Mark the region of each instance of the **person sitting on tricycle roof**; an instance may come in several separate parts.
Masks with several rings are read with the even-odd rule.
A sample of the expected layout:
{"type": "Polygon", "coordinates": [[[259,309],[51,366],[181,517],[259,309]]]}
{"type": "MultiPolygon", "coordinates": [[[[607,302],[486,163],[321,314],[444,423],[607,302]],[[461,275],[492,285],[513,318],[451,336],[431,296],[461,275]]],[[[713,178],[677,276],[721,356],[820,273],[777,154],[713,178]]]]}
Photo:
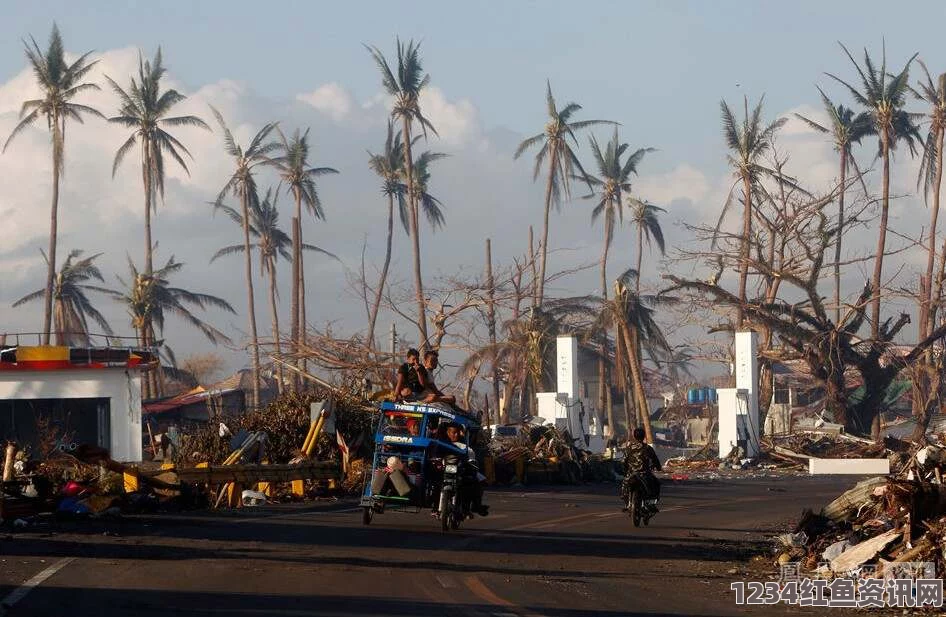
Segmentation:
{"type": "Polygon", "coordinates": [[[407,361],[399,367],[395,393],[395,402],[400,402],[405,400],[414,401],[423,398],[422,394],[433,385],[426,368],[419,361],[420,354],[417,349],[412,348],[407,351],[407,361]]]}

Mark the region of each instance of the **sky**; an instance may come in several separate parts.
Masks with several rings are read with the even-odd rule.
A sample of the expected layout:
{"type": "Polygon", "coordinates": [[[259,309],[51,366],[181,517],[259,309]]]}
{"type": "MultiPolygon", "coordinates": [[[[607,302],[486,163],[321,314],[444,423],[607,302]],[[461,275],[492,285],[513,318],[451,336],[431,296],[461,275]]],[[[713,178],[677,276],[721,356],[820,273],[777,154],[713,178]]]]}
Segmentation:
{"type": "MultiPolygon", "coordinates": [[[[544,85],[548,79],[559,102],[580,102],[580,118],[619,121],[621,138],[633,147],[655,147],[640,165],[634,191],[668,210],[663,219],[671,249],[692,242],[682,225],[715,220],[731,183],[719,122],[720,98],[739,108],[743,95],[754,102],[764,95],[767,120],[797,112],[819,119],[818,83],[837,101],[851,105],[843,90],[823,74],[828,71],[853,79],[853,68],[837,46],[840,40],[859,55],[865,46],[878,55],[884,40],[890,64],[898,67],[917,51],[935,74],[946,68],[946,45],[941,36],[946,4],[916,1],[902,26],[877,17],[890,7],[882,2],[555,2],[270,2],[263,13],[259,3],[241,2],[28,2],[6,6],[0,41],[0,137],[12,130],[22,101],[37,94],[23,54],[22,39],[32,35],[44,46],[53,20],[59,24],[70,54],[93,50],[100,63],[90,78],[104,84],[103,73],[126,85],[136,66],[138,49],[149,58],[160,44],[168,70],[167,83],[189,96],[180,109],[212,121],[207,104],[219,108],[239,140],[246,140],[263,124],[277,119],[286,131],[311,126],[314,163],[341,171],[319,183],[327,221],[305,221],[305,239],[339,255],[343,265],[315,258],[307,267],[312,322],[343,332],[364,328],[363,307],[348,286],[348,271],[358,269],[364,243],[369,272],[375,272],[382,258],[386,208],[366,163],[367,151],[381,148],[389,105],[364,43],[393,54],[395,36],[419,40],[432,85],[421,104],[441,134],[429,142],[430,149],[451,155],[435,167],[431,190],[445,203],[447,227],[422,239],[427,275],[481,271],[484,238],[492,237],[494,260],[503,265],[524,251],[527,225],[541,225],[542,185],[531,182],[531,159],[512,161],[515,144],[544,127],[544,85]]],[[[218,134],[182,128],[177,134],[195,156],[188,175],[174,169],[155,221],[159,263],[173,255],[187,265],[175,284],[223,296],[240,315],[207,314],[209,319],[239,342],[246,330],[240,259],[208,261],[218,247],[240,241],[239,231],[207,205],[226,180],[229,167],[218,134]]],[[[131,156],[112,180],[110,160],[126,133],[92,118],[69,129],[61,209],[60,256],[75,247],[104,254],[100,260],[109,285],[127,272],[126,255],[141,263],[142,196],[136,156],[131,156]]],[[[50,185],[48,135],[40,125],[20,135],[0,159],[0,332],[36,331],[41,322],[41,305],[12,309],[11,302],[42,285],[44,266],[38,250],[46,245],[50,185]]],[[[590,202],[575,198],[553,216],[550,271],[594,263],[600,252],[600,229],[589,222],[590,202]]],[[[792,118],[780,138],[795,174],[823,190],[834,179],[836,163],[830,145],[792,118]]],[[[904,233],[916,232],[927,215],[921,200],[908,197],[894,202],[891,224],[904,233]]],[[[589,269],[552,285],[555,294],[587,294],[598,290],[598,273],[589,269]]],[[[194,333],[178,323],[166,332],[179,357],[207,347],[194,333]]],[[[630,229],[618,233],[612,253],[613,275],[629,266],[634,250],[630,229]]],[[[895,163],[894,190],[912,193],[917,165],[902,153],[895,163]]],[[[394,278],[407,284],[410,264],[406,235],[395,238],[394,278]]],[[[82,100],[111,116],[117,110],[114,95],[105,89],[82,100]]],[[[99,302],[116,331],[129,332],[122,309],[101,298],[99,302]]],[[[269,326],[268,307],[262,294],[257,310],[261,331],[269,326]]],[[[238,352],[225,351],[231,370],[246,363],[238,352]]],[[[653,260],[644,277],[655,284],[661,267],[653,260]]],[[[852,242],[851,251],[868,250],[870,235],[852,242]]],[[[901,257],[908,271],[922,258],[910,253],[901,257]]],[[[870,144],[858,154],[869,166],[874,150],[870,144]]],[[[284,224],[289,223],[289,199],[283,197],[284,224]]],[[[587,161],[588,147],[582,136],[580,156],[587,161]]],[[[275,177],[263,175],[261,185],[275,184],[275,177]]]]}

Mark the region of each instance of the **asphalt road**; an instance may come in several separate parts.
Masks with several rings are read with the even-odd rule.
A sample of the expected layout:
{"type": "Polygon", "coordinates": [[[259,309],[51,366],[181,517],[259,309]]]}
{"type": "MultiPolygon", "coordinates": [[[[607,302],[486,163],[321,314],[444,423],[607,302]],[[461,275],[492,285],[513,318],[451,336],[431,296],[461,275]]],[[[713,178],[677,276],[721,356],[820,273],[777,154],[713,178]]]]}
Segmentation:
{"type": "Polygon", "coordinates": [[[5,612],[11,616],[150,616],[227,614],[234,616],[481,616],[609,617],[621,615],[699,615],[802,614],[804,610],[785,607],[737,608],[729,583],[760,579],[746,560],[756,541],[784,529],[806,507],[818,508],[854,482],[853,478],[780,477],[666,482],[661,512],[647,528],[635,529],[620,511],[614,486],[505,490],[486,493],[493,514],[467,522],[460,531],[444,534],[430,514],[385,513],[366,528],[352,502],[245,509],[236,513],[202,513],[129,517],[115,522],[87,521],[17,532],[0,540],[0,597],[15,601],[5,612]]]}

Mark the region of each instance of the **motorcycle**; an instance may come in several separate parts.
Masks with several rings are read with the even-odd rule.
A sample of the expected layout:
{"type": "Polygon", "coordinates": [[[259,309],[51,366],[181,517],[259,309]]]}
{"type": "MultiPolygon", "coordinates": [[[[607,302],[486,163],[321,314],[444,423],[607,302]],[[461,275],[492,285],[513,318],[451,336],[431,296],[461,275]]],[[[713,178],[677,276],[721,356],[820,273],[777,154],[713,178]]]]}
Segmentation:
{"type": "Polygon", "coordinates": [[[443,531],[457,530],[462,522],[467,516],[461,496],[461,485],[460,478],[462,462],[458,456],[451,455],[444,458],[443,465],[443,479],[441,487],[438,511],[443,531]]]}
{"type": "Polygon", "coordinates": [[[647,478],[640,472],[635,472],[630,482],[627,491],[626,509],[634,527],[647,526],[650,520],[658,511],[657,506],[659,499],[654,493],[647,478]]]}

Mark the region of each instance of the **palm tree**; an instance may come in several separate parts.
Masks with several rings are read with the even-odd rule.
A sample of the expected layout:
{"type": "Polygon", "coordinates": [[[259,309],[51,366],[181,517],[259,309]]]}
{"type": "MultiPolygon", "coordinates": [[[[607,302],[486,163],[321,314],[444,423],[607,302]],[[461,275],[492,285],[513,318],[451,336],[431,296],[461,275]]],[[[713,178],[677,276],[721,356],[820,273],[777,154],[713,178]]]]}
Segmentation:
{"type": "Polygon", "coordinates": [[[854,168],[863,185],[863,179],[853,155],[853,144],[860,144],[861,139],[871,133],[871,122],[867,113],[863,112],[857,114],[851,109],[839,104],[835,105],[819,87],[824,108],[829,120],[828,127],[799,114],[794,115],[817,132],[828,135],[833,139],[835,151],[839,153],[840,171],[838,206],[838,222],[836,230],[835,258],[834,267],[835,289],[834,301],[835,305],[835,323],[840,323],[841,317],[840,268],[843,230],[845,222],[844,215],[848,165],[854,168]]]}
{"type": "Polygon", "coordinates": [[[296,213],[293,225],[291,327],[291,337],[297,347],[304,344],[306,329],[306,315],[304,267],[302,248],[304,244],[302,234],[302,205],[315,218],[324,220],[324,211],[317,191],[316,178],[324,175],[339,173],[335,169],[327,167],[310,167],[309,157],[310,147],[308,139],[309,129],[302,133],[297,129],[290,140],[276,127],[280,140],[276,149],[279,155],[269,161],[278,171],[282,182],[295,199],[296,213]]]}
{"type": "Polygon", "coordinates": [[[269,135],[276,127],[276,123],[268,123],[255,135],[245,150],[236,143],[221,114],[212,106],[210,107],[223,132],[225,152],[234,159],[235,170],[219,193],[215,202],[216,207],[222,207],[224,198],[230,193],[241,203],[241,215],[244,239],[245,273],[247,288],[248,314],[251,340],[253,381],[252,407],[259,408],[259,393],[260,365],[250,249],[250,210],[259,207],[259,197],[255,179],[253,173],[256,167],[270,162],[268,155],[279,148],[279,144],[275,142],[265,142],[269,135]]]}
{"type": "Polygon", "coordinates": [[[637,276],[634,277],[635,293],[640,294],[640,275],[642,264],[643,245],[645,240],[649,246],[656,245],[661,255],[665,255],[665,241],[659,219],[659,214],[667,212],[664,209],[637,198],[630,198],[628,202],[631,210],[631,219],[637,230],[637,245],[636,268],[637,276]]]}
{"type": "Polygon", "coordinates": [[[562,195],[570,196],[570,178],[574,177],[576,169],[583,181],[587,176],[569,142],[569,138],[577,150],[578,144],[575,131],[601,124],[616,124],[612,122],[601,120],[571,121],[572,116],[582,108],[576,103],[570,103],[561,109],[557,109],[548,79],[546,97],[548,118],[544,131],[521,142],[514,153],[514,159],[518,159],[528,149],[541,145],[535,159],[533,180],[537,179],[543,163],[548,160],[548,172],[545,201],[543,235],[537,295],[540,303],[544,302],[544,286],[546,279],[546,266],[549,228],[549,215],[553,202],[558,208],[562,195]]]}
{"type": "Polygon", "coordinates": [[[394,222],[394,201],[397,199],[402,217],[402,223],[408,223],[404,214],[406,210],[404,185],[403,146],[400,135],[395,133],[392,122],[388,120],[387,135],[383,151],[379,154],[369,153],[369,166],[380,178],[382,182],[381,192],[388,200],[388,216],[385,257],[378,285],[370,311],[367,341],[369,346],[375,347],[374,335],[378,313],[391,260],[394,222]]]}
{"type": "MultiPolygon", "coordinates": [[[[595,177],[588,174],[577,179],[586,180],[593,189],[599,189],[598,202],[591,215],[592,223],[603,215],[604,219],[604,235],[601,265],[601,288],[602,298],[607,299],[607,265],[609,249],[613,239],[613,231],[616,218],[623,223],[622,195],[631,190],[630,176],[637,173],[637,165],[652,148],[640,148],[623,161],[621,159],[629,145],[620,143],[616,126],[612,137],[603,152],[595,137],[591,136],[589,141],[599,176],[595,177]]],[[[598,366],[599,374],[599,409],[606,410],[609,427],[614,430],[613,408],[609,403],[605,345],[608,335],[602,331],[602,352],[599,356],[598,366]]]]}
{"type": "Polygon", "coordinates": [[[666,358],[671,353],[671,348],[655,319],[655,309],[657,305],[673,302],[672,298],[657,296],[642,296],[633,290],[639,286],[635,280],[639,277],[637,272],[631,269],[624,272],[614,283],[614,300],[604,302],[605,310],[601,311],[596,328],[605,330],[609,327],[614,327],[617,331],[621,341],[619,348],[623,350],[623,357],[629,370],[631,386],[630,399],[625,398],[625,410],[629,411],[629,404],[633,403],[646,433],[646,439],[652,443],[653,438],[645,389],[644,371],[641,352],[646,351],[654,359],[666,358]]]}
{"type": "Polygon", "coordinates": [[[380,50],[373,46],[366,46],[382,75],[382,84],[387,94],[395,99],[390,117],[396,121],[400,119],[401,125],[405,175],[408,183],[409,231],[413,245],[413,263],[416,297],[418,305],[418,324],[421,350],[427,345],[426,303],[423,288],[420,253],[418,205],[414,188],[415,176],[412,155],[412,127],[414,122],[418,123],[425,138],[428,130],[437,134],[433,126],[421,111],[419,100],[423,89],[429,84],[430,76],[424,73],[419,53],[419,44],[411,40],[405,46],[398,37],[396,41],[397,55],[397,69],[395,73],[380,50]]]}
{"type": "MultiPolygon", "coordinates": [[[[291,261],[292,257],[290,251],[292,241],[289,235],[279,228],[278,194],[269,189],[262,201],[258,201],[250,206],[250,233],[257,241],[249,246],[258,249],[259,253],[261,275],[269,278],[269,295],[272,325],[272,334],[277,357],[281,356],[281,349],[277,302],[276,262],[279,256],[291,261]]],[[[223,247],[215,253],[210,262],[222,256],[245,252],[245,246],[240,244],[223,247]]],[[[217,206],[239,225],[243,228],[243,219],[240,213],[228,206],[222,204],[217,206]]],[[[337,259],[336,256],[313,245],[304,244],[302,249],[316,251],[337,259]]],[[[281,365],[277,366],[279,394],[283,393],[283,375],[281,365]]]]}
{"type": "MultiPolygon", "coordinates": [[[[946,74],[940,74],[935,83],[923,61],[917,60],[924,72],[925,80],[918,83],[918,89],[913,90],[914,96],[930,105],[928,114],[929,130],[925,140],[923,154],[917,183],[923,185],[925,198],[932,191],[931,216],[926,277],[923,288],[924,298],[927,308],[921,310],[919,340],[929,335],[935,327],[937,311],[943,284],[943,275],[936,276],[936,294],[933,280],[938,215],[940,207],[940,193],[942,181],[944,131],[946,131],[946,74]]],[[[946,261],[946,250],[941,259],[940,273],[944,272],[946,261]]]]}
{"type": "MultiPolygon", "coordinates": [[[[443,212],[443,203],[429,192],[429,185],[431,177],[430,168],[431,164],[448,156],[444,153],[423,151],[414,162],[413,173],[413,182],[401,187],[403,192],[414,191],[413,200],[418,210],[422,210],[434,232],[445,224],[445,218],[443,212]]],[[[400,213],[402,222],[405,226],[405,230],[409,233],[410,223],[406,216],[408,214],[403,208],[400,213]]]]}
{"type": "Polygon", "coordinates": [[[862,68],[842,43],[842,50],[855,66],[862,83],[861,91],[833,74],[827,75],[848,89],[857,103],[863,107],[871,123],[871,134],[879,135],[879,153],[883,162],[881,215],[872,281],[871,337],[876,340],[880,330],[880,312],[882,273],[889,209],[890,154],[896,147],[898,141],[905,140],[912,155],[916,153],[916,142],[923,141],[910,113],[904,109],[909,88],[909,68],[917,54],[912,55],[899,73],[895,75],[888,73],[886,65],[886,54],[884,45],[880,67],[876,66],[865,48],[864,55],[864,67],[862,68]]]}
{"type": "MultiPolygon", "coordinates": [[[[764,95],[750,114],[748,107],[748,99],[744,96],[744,117],[742,123],[738,126],[734,114],[724,99],[720,102],[723,125],[724,138],[731,152],[728,156],[729,163],[734,169],[736,180],[731,189],[717,225],[719,227],[732,202],[733,194],[737,184],[742,184],[743,218],[742,234],[740,240],[739,298],[742,305],[746,300],[746,287],[748,274],[753,210],[753,194],[761,189],[759,183],[762,177],[775,175],[774,171],[761,163],[762,158],[771,147],[775,133],[784,125],[787,119],[781,118],[764,127],[761,118],[764,95]]],[[[736,329],[743,327],[744,309],[741,305],[737,313],[736,329]]]]}
{"type": "Polygon", "coordinates": [[[44,293],[44,317],[42,339],[44,346],[50,342],[58,228],[58,209],[60,181],[64,165],[65,131],[67,119],[82,123],[84,114],[102,117],[102,113],[90,107],[72,101],[76,96],[88,90],[99,90],[98,85],[82,81],[98,61],[89,61],[90,50],[70,64],[66,62],[63,43],[58,27],[54,22],[46,52],[42,51],[32,36],[29,43],[24,42],[25,52],[44,98],[23,101],[19,115],[20,120],[3,145],[3,152],[21,131],[35,123],[41,117],[45,118],[51,134],[53,182],[50,215],[50,227],[47,256],[47,275],[44,293]]]}
{"type": "MultiPolygon", "coordinates": [[[[104,282],[101,272],[94,262],[102,253],[81,258],[83,251],[76,249],[69,253],[59,272],[55,275],[53,292],[54,304],[54,322],[56,345],[90,345],[88,320],[92,319],[107,334],[111,335],[112,331],[104,316],[94,307],[85,293],[91,291],[109,293],[109,290],[86,283],[93,280],[104,282]]],[[[24,296],[14,303],[12,307],[17,307],[45,296],[45,289],[40,289],[24,296]]],[[[44,259],[48,259],[44,253],[44,259]]]]}
{"type": "MultiPolygon", "coordinates": [[[[129,257],[130,276],[127,282],[120,277],[118,279],[124,289],[120,291],[107,290],[111,296],[126,306],[132,325],[144,347],[164,347],[163,341],[157,338],[162,335],[166,316],[174,315],[197,329],[212,343],[229,342],[229,338],[221,332],[195,315],[191,308],[203,310],[210,308],[218,308],[232,314],[236,314],[231,305],[221,298],[170,286],[169,276],[179,273],[184,265],[172,256],[165,265],[149,274],[139,271],[129,257]]],[[[146,396],[159,395],[158,390],[144,394],[146,396]]]]}
{"type": "Polygon", "coordinates": [[[109,122],[131,129],[132,133],[118,149],[114,157],[112,173],[113,177],[127,154],[136,144],[140,145],[142,178],[145,197],[145,273],[151,273],[153,268],[153,248],[151,225],[151,215],[157,205],[155,198],[158,194],[163,200],[165,187],[165,154],[169,155],[189,175],[189,171],[182,155],[192,158],[189,151],[177,138],[166,131],[165,127],[191,126],[211,130],[201,118],[192,115],[168,117],[173,107],[185,100],[185,96],[173,89],[162,91],[160,82],[166,71],[162,61],[162,53],[159,47],[152,62],[143,60],[139,52],[138,79],[132,77],[127,92],[108,76],[105,77],[120,100],[120,107],[117,116],[109,118],[109,122]]]}

